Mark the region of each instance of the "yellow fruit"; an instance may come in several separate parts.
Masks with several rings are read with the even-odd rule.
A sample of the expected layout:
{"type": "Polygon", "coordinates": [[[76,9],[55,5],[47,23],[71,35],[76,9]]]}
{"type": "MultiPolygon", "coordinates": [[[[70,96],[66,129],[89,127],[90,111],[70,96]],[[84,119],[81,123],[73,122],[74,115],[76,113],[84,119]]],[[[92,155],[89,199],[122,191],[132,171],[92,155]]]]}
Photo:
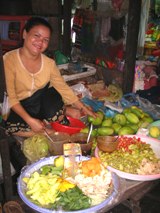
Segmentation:
{"type": "Polygon", "coordinates": [[[57,167],[62,167],[63,169],[64,165],[64,157],[63,156],[60,156],[56,157],[54,161],[54,165],[57,167]]]}
{"type": "Polygon", "coordinates": [[[158,138],[160,135],[160,131],[158,127],[157,126],[153,126],[149,128],[149,135],[154,138],[158,138]]]}

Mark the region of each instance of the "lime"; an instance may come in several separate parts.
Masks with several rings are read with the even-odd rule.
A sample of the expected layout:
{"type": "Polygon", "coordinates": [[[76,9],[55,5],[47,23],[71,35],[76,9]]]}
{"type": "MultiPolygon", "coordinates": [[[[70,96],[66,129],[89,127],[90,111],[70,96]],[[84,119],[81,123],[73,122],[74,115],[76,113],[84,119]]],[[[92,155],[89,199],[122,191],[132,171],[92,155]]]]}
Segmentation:
{"type": "Polygon", "coordinates": [[[160,131],[158,127],[156,126],[151,126],[149,129],[149,135],[154,138],[158,138],[160,135],[160,131]]]}
{"type": "Polygon", "coordinates": [[[98,113],[96,118],[94,118],[94,117],[89,115],[88,118],[88,122],[91,123],[96,126],[97,125],[101,125],[102,121],[102,116],[99,114],[98,113]]]}
{"type": "Polygon", "coordinates": [[[89,133],[89,127],[86,127],[82,129],[79,131],[82,133],[89,133]]]}

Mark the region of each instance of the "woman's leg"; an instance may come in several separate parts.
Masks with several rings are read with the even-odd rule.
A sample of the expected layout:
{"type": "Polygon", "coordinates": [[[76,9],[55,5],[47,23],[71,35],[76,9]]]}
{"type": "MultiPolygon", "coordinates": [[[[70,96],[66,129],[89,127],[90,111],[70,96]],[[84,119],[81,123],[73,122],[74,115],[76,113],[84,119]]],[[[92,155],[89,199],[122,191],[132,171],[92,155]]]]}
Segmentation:
{"type": "Polygon", "coordinates": [[[64,103],[60,94],[52,87],[51,88],[47,88],[49,89],[43,94],[41,101],[41,106],[40,115],[42,119],[45,119],[49,121],[51,120],[54,121],[58,120],[60,116],[64,114],[64,103]]]}

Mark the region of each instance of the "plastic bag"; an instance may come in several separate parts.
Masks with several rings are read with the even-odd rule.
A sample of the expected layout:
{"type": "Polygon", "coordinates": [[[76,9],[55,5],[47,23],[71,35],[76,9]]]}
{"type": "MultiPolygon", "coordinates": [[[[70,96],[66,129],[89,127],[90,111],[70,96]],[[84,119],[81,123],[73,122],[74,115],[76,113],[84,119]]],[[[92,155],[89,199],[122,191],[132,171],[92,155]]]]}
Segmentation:
{"type": "Polygon", "coordinates": [[[85,96],[82,100],[85,104],[90,106],[93,110],[93,111],[98,112],[96,111],[101,111],[106,115],[104,116],[110,117],[114,117],[114,115],[118,112],[114,110],[113,110],[108,107],[107,108],[104,104],[104,102],[90,99],[86,97],[85,96]]]}
{"type": "Polygon", "coordinates": [[[67,57],[58,50],[54,52],[55,60],[57,65],[65,64],[69,62],[69,61],[68,57],[67,57]]]}
{"type": "Polygon", "coordinates": [[[128,93],[124,95],[123,96],[120,101],[122,107],[127,108],[132,106],[134,106],[132,105],[139,106],[139,103],[137,99],[137,95],[134,93],[128,93]]]}
{"type": "Polygon", "coordinates": [[[5,91],[4,93],[4,97],[2,105],[2,118],[3,120],[7,120],[8,116],[10,112],[9,102],[7,93],[5,91]]]}
{"type": "Polygon", "coordinates": [[[48,139],[43,135],[37,134],[24,140],[24,142],[22,144],[22,150],[26,158],[31,162],[33,162],[40,159],[40,158],[45,157],[48,155],[49,150],[48,139]]]}
{"type": "Polygon", "coordinates": [[[150,115],[154,120],[159,120],[160,118],[160,106],[153,104],[148,100],[140,97],[140,96],[137,95],[137,100],[139,103],[139,107],[144,111],[150,115]]]}
{"type": "Polygon", "coordinates": [[[71,87],[75,94],[79,96],[80,98],[87,97],[92,98],[92,96],[90,92],[85,86],[84,84],[80,83],[77,84],[72,86],[71,87]]]}

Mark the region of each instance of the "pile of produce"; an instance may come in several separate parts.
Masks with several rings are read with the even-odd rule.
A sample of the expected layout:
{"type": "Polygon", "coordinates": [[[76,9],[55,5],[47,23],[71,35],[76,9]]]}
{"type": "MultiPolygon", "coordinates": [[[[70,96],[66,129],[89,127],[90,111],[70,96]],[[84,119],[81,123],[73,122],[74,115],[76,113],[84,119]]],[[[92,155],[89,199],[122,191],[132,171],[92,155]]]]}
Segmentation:
{"type": "Polygon", "coordinates": [[[24,140],[23,144],[22,145],[22,150],[27,159],[31,162],[33,162],[40,159],[40,158],[45,157],[49,154],[49,150],[48,139],[42,134],[35,134],[35,135],[24,140]]]}
{"type": "Polygon", "coordinates": [[[118,139],[118,146],[117,150],[116,150],[111,153],[104,152],[99,150],[98,154],[101,160],[105,166],[110,166],[118,170],[129,173],[134,174],[146,175],[155,174],[159,174],[160,172],[160,159],[157,158],[155,154],[150,145],[146,143],[139,138],[133,137],[120,136],[118,139]]]}
{"type": "Polygon", "coordinates": [[[121,100],[121,99],[123,95],[122,89],[117,85],[114,84],[110,84],[108,87],[108,89],[109,95],[105,97],[105,100],[107,100],[111,102],[117,102],[117,101],[121,100]]]}
{"type": "Polygon", "coordinates": [[[112,185],[112,181],[111,174],[100,162],[97,158],[93,157],[90,159],[80,162],[75,162],[77,163],[75,175],[74,177],[70,176],[66,170],[65,166],[65,158],[62,156],[55,158],[55,159],[53,164],[43,166],[38,170],[34,172],[28,177],[24,177],[23,180],[26,186],[26,195],[31,201],[39,206],[49,209],[59,210],[64,211],[71,211],[85,209],[98,204],[102,202],[109,196],[112,185]]]}
{"type": "MultiPolygon", "coordinates": [[[[128,108],[125,108],[122,113],[118,113],[113,116],[115,117],[108,117],[103,114],[103,112],[99,111],[97,113],[98,116],[95,118],[91,117],[93,116],[88,116],[88,122],[93,124],[94,126],[94,130],[93,128],[92,135],[95,136],[100,135],[104,136],[111,135],[131,135],[136,134],[139,128],[146,128],[149,124],[153,122],[153,118],[147,113],[143,111],[143,110],[136,106],[132,106],[128,108]]],[[[88,133],[88,127],[87,127],[83,129],[80,131],[82,132],[88,133]]]]}

